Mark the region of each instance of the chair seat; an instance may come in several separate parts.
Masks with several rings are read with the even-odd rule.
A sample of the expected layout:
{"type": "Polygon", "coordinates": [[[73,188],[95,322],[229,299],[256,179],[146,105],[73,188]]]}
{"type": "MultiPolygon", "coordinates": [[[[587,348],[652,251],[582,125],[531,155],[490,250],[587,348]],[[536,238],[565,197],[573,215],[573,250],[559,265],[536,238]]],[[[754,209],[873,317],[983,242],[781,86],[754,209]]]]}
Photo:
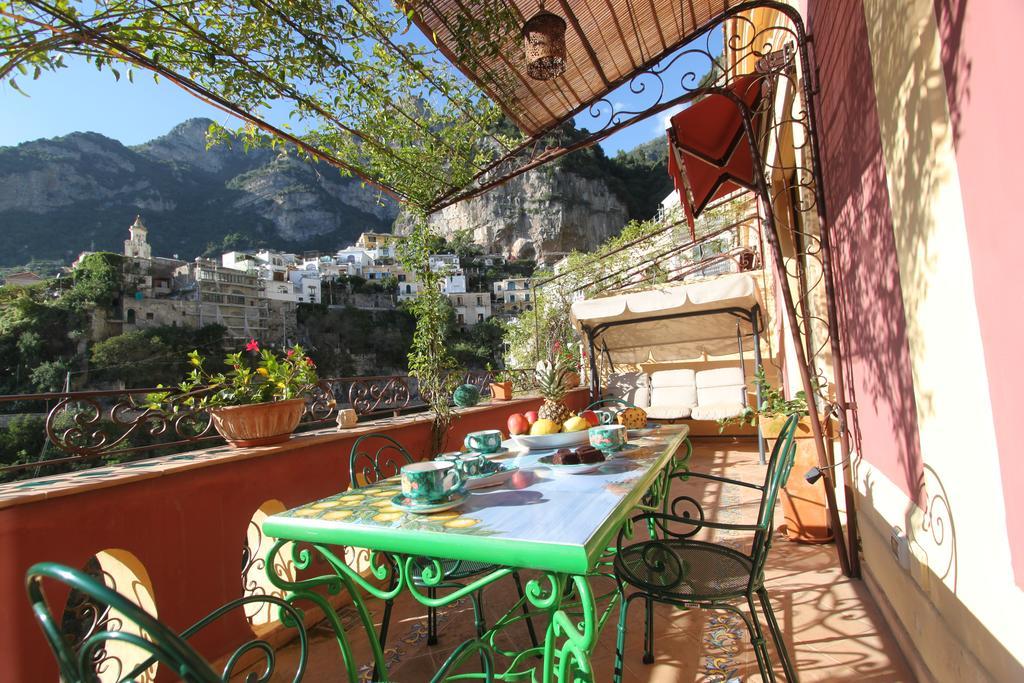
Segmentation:
{"type": "MultiPolygon", "coordinates": [[[[497,565],[475,562],[439,558],[438,560],[442,568],[445,582],[459,580],[498,569],[497,565]]],[[[413,581],[418,584],[422,582],[422,575],[425,568],[431,566],[427,560],[416,561],[416,567],[413,573],[413,581]]]]}
{"type": "Polygon", "coordinates": [[[741,553],[728,547],[700,541],[670,539],[644,542],[624,547],[615,557],[615,571],[619,578],[630,585],[660,597],[679,600],[722,599],[745,595],[752,570],[751,560],[741,553]]]}

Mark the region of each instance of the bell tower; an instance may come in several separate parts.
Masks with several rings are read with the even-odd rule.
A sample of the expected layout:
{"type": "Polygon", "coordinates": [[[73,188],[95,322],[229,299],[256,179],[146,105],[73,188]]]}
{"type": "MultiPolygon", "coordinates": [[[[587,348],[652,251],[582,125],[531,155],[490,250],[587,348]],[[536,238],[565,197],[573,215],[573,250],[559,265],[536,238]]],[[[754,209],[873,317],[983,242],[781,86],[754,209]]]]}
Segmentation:
{"type": "Polygon", "coordinates": [[[124,255],[128,257],[144,259],[151,259],[151,247],[148,243],[147,238],[148,230],[143,223],[141,217],[137,215],[136,219],[130,227],[130,238],[124,242],[124,255]]]}

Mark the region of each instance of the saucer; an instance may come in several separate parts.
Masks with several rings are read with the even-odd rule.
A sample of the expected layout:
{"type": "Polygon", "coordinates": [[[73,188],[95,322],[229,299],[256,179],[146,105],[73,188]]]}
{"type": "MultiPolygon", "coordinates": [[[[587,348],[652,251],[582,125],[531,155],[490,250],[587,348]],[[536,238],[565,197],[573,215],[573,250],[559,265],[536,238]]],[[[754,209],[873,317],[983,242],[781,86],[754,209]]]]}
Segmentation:
{"type": "Polygon", "coordinates": [[[494,452],[490,453],[481,453],[478,451],[469,451],[468,454],[474,454],[481,455],[485,458],[489,460],[495,459],[501,457],[508,455],[512,453],[511,449],[502,447],[498,450],[494,452]]]}
{"type": "Polygon", "coordinates": [[[594,472],[607,463],[610,459],[606,454],[606,460],[594,463],[564,464],[555,464],[553,461],[554,455],[539,457],[538,462],[549,468],[552,472],[560,474],[584,474],[594,472]]]}
{"type": "Polygon", "coordinates": [[[468,499],[470,494],[464,490],[460,489],[436,501],[430,502],[417,502],[401,493],[394,496],[391,501],[394,506],[408,512],[416,514],[429,514],[449,510],[462,504],[468,499]]]}
{"type": "Polygon", "coordinates": [[[465,486],[471,490],[483,488],[487,488],[500,485],[506,481],[518,471],[519,467],[500,465],[498,470],[487,474],[480,475],[469,477],[465,486]]]}

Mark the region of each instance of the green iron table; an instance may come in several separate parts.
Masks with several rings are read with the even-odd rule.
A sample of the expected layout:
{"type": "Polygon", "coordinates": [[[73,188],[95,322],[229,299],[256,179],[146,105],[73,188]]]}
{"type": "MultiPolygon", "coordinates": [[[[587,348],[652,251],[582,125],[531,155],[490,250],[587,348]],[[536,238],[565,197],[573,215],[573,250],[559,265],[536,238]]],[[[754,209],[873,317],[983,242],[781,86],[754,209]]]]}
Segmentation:
{"type": "Polygon", "coordinates": [[[617,602],[618,595],[595,596],[587,578],[610,571],[609,544],[636,508],[653,508],[664,499],[669,473],[681,465],[675,456],[685,441],[684,458],[689,458],[687,426],[666,426],[654,435],[632,440],[626,451],[591,474],[556,474],[537,460],[551,451],[521,452],[502,461],[520,468],[508,482],[497,488],[476,490],[460,508],[430,515],[409,514],[393,506],[390,499],[400,490],[400,481],[394,477],[369,487],[351,490],[268,517],[263,524],[264,534],[276,539],[265,561],[270,582],[285,592],[287,602],[308,601],[322,609],[333,628],[350,682],[356,683],[360,675],[347,634],[327,597],[345,590],[350,595],[371,648],[378,680],[389,681],[385,660],[363,594],[389,601],[405,590],[425,606],[446,607],[517,569],[536,570],[540,575],[527,582],[525,596],[485,633],[458,646],[433,681],[475,678],[484,680],[561,682],[593,680],[590,659],[600,631],[617,602]],[[535,621],[547,616],[543,645],[520,652],[505,651],[496,645],[494,635],[524,618],[523,603],[535,621]],[[502,566],[463,585],[447,584],[439,558],[502,566]],[[305,575],[316,553],[330,566],[332,573],[311,578],[289,579],[280,575],[279,568],[289,563],[305,575]],[[363,571],[355,569],[338,548],[366,549],[363,571]],[[482,672],[452,674],[477,656],[482,672]],[[425,595],[421,586],[451,589],[444,594],[425,595]],[[420,586],[413,584],[413,574],[420,575],[420,586]],[[598,598],[607,605],[598,610],[598,598]]]}

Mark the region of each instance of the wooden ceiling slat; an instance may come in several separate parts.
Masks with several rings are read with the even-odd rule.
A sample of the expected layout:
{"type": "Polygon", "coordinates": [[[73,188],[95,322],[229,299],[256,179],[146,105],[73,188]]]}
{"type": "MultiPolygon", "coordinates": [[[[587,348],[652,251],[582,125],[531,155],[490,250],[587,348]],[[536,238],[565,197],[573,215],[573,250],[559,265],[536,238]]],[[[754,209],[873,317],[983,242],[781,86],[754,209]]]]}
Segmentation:
{"type": "MultiPolygon", "coordinates": [[[[475,65],[460,64],[454,56],[456,52],[452,27],[456,22],[470,18],[480,5],[468,0],[421,0],[415,3],[412,18],[448,59],[485,90],[526,134],[533,135],[544,132],[563,122],[585,106],[605,97],[635,74],[638,69],[647,68],[684,43],[709,21],[743,0],[560,0],[547,9],[561,15],[570,27],[566,34],[567,69],[559,78],[545,82],[529,80],[517,50],[503,49],[494,57],[477,60],[475,65]],[[486,87],[491,83],[508,85],[504,87],[486,87]]],[[[533,16],[540,8],[540,0],[503,0],[516,17],[533,16]]],[[[519,39],[519,26],[504,37],[497,37],[507,49],[512,39],[519,39]]]]}

